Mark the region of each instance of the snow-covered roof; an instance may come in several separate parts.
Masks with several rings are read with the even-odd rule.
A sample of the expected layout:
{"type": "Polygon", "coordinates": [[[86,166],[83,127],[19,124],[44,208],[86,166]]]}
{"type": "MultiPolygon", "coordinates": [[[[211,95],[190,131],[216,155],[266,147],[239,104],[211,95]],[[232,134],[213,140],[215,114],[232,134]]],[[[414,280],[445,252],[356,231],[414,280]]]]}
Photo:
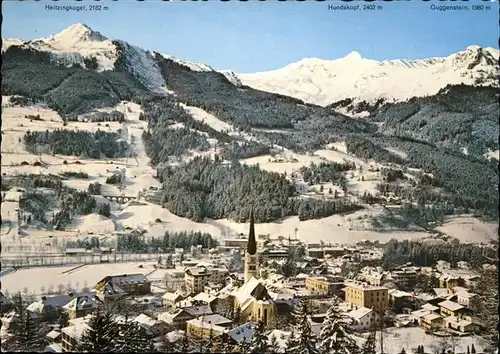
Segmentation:
{"type": "Polygon", "coordinates": [[[427,309],[421,309],[419,310],[418,310],[411,312],[411,315],[417,318],[421,318],[431,313],[431,311],[427,309]]]}
{"type": "Polygon", "coordinates": [[[87,295],[81,295],[83,296],[78,296],[62,307],[70,310],[77,311],[91,309],[96,309],[100,306],[99,305],[95,299],[87,295]]]}
{"type": "Polygon", "coordinates": [[[79,341],[79,340],[83,334],[89,327],[86,323],[78,323],[78,324],[62,328],[62,333],[63,333],[77,341],[79,341]]]}
{"type": "Polygon", "coordinates": [[[163,295],[162,298],[169,301],[175,301],[183,296],[181,294],[178,290],[174,292],[168,292],[163,295]]]}
{"type": "Polygon", "coordinates": [[[424,316],[423,317],[424,320],[429,322],[437,319],[442,318],[441,316],[435,313],[430,313],[424,316]]]}
{"type": "Polygon", "coordinates": [[[422,308],[429,311],[435,311],[439,310],[439,307],[433,305],[429,303],[425,303],[427,304],[422,305],[422,308]]]}
{"type": "Polygon", "coordinates": [[[209,304],[217,299],[218,298],[214,296],[206,293],[201,292],[203,293],[198,293],[197,295],[193,297],[193,300],[200,301],[202,301],[208,304],[209,304]]]}
{"type": "Polygon", "coordinates": [[[74,299],[82,296],[86,296],[92,299],[95,299],[95,292],[88,292],[86,293],[77,294],[71,295],[72,294],[64,295],[60,295],[49,297],[45,297],[47,298],[31,303],[27,308],[27,310],[35,313],[39,313],[39,314],[43,312],[45,308],[52,307],[55,309],[59,307],[62,307],[67,304],[74,299]]]}
{"type": "Polygon", "coordinates": [[[474,322],[467,320],[458,318],[458,317],[453,316],[449,316],[444,319],[446,323],[455,323],[459,326],[467,326],[472,324],[474,322]]]}
{"type": "Polygon", "coordinates": [[[53,340],[57,339],[61,334],[60,332],[56,330],[53,330],[47,334],[46,337],[47,337],[53,340]]]}
{"type": "Polygon", "coordinates": [[[258,323],[254,322],[249,322],[234,328],[228,331],[227,334],[234,340],[240,343],[244,341],[247,343],[250,343],[253,337],[253,334],[258,325],[258,323]]]}
{"type": "Polygon", "coordinates": [[[212,325],[218,325],[222,326],[227,325],[232,323],[233,321],[225,317],[218,314],[210,314],[212,315],[202,316],[198,317],[192,320],[187,321],[187,323],[190,323],[197,326],[201,326],[205,324],[212,325]]]}
{"type": "Polygon", "coordinates": [[[204,315],[212,314],[213,312],[209,305],[207,303],[206,305],[196,306],[192,306],[183,308],[182,310],[195,317],[199,316],[204,315]]]}
{"type": "Polygon", "coordinates": [[[433,290],[435,294],[439,297],[445,297],[449,295],[449,290],[446,288],[434,288],[433,290]]]}
{"type": "Polygon", "coordinates": [[[150,317],[145,314],[141,314],[139,315],[133,319],[133,321],[138,323],[142,326],[150,328],[151,327],[155,326],[158,322],[158,321],[150,317]]]}
{"type": "Polygon", "coordinates": [[[438,302],[438,306],[442,307],[451,311],[456,311],[461,309],[465,307],[455,302],[447,300],[446,300],[439,303],[438,302]]]}
{"type": "Polygon", "coordinates": [[[348,316],[354,319],[358,320],[370,314],[373,310],[365,307],[360,307],[360,308],[353,310],[347,313],[348,316]]]}
{"type": "Polygon", "coordinates": [[[391,289],[387,292],[393,297],[412,297],[413,295],[407,292],[402,291],[395,289],[391,289]]]}

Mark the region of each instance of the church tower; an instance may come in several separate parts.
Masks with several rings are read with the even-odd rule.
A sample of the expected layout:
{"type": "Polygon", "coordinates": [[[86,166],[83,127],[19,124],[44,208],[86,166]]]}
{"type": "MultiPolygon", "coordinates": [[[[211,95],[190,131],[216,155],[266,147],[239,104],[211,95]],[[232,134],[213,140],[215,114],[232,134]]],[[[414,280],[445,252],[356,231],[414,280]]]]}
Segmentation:
{"type": "Polygon", "coordinates": [[[245,252],[245,268],[244,279],[245,283],[253,277],[258,278],[258,268],[257,249],[257,245],[255,236],[254,223],[253,209],[251,210],[250,221],[249,237],[248,239],[247,248],[245,252]]]}

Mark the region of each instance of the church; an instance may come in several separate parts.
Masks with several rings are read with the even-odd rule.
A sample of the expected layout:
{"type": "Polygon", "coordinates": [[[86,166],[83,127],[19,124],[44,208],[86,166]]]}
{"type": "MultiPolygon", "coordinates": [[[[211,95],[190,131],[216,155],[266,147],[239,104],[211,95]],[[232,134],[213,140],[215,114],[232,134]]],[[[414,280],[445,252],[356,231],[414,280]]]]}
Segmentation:
{"type": "Polygon", "coordinates": [[[250,225],[249,236],[247,246],[245,253],[244,278],[244,283],[240,288],[233,291],[235,310],[240,312],[240,321],[253,321],[255,322],[262,321],[266,326],[273,317],[277,315],[276,303],[272,300],[266,287],[259,279],[259,264],[256,239],[255,234],[253,209],[250,216],[250,225]]]}

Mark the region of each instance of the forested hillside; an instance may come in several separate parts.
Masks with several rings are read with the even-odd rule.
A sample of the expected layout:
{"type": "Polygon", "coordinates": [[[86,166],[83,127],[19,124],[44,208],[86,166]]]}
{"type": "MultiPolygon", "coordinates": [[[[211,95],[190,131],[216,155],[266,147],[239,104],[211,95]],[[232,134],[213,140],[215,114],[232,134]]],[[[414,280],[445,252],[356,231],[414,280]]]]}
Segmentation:
{"type": "Polygon", "coordinates": [[[248,219],[252,207],[254,208],[255,220],[259,222],[269,222],[291,215],[298,215],[301,220],[324,217],[337,213],[352,211],[360,208],[342,199],[331,201],[327,201],[312,199],[303,199],[298,197],[294,185],[281,174],[264,171],[255,166],[242,165],[236,162],[227,165],[205,158],[198,157],[183,166],[173,168],[169,166],[158,171],[158,175],[163,184],[163,205],[176,215],[184,216],[196,221],[201,221],[205,218],[229,218],[244,222],[248,219]]]}
{"type": "MultiPolygon", "coordinates": [[[[389,152],[384,156],[377,153],[369,153],[374,146],[377,147],[372,151],[382,151],[383,147],[391,147],[402,151],[406,156],[401,166],[420,168],[425,172],[432,174],[432,184],[437,187],[432,194],[436,195],[444,201],[450,202],[456,208],[463,208],[475,210],[482,215],[494,218],[498,217],[498,186],[499,180],[497,164],[462,154],[454,150],[439,148],[430,144],[413,140],[379,135],[375,136],[365,136],[347,137],[346,142],[348,152],[364,158],[371,158],[381,161],[385,161],[391,156],[389,152]]],[[[428,198],[427,188],[417,188],[414,192],[417,199],[420,193],[425,192],[428,198]]]]}
{"type": "Polygon", "coordinates": [[[291,149],[303,151],[323,145],[350,132],[369,132],[375,130],[375,126],[363,121],[359,121],[334,113],[327,109],[318,106],[305,104],[297,99],[261,91],[246,87],[237,87],[228,81],[224,75],[213,71],[197,72],[172,60],[157,55],[158,62],[167,86],[175,92],[179,100],[189,105],[199,107],[213,114],[218,118],[235,126],[248,131],[252,128],[285,129],[292,129],[285,132],[254,132],[267,143],[277,143],[291,149]]]}
{"type": "Polygon", "coordinates": [[[16,46],[10,46],[2,55],[2,95],[20,95],[44,102],[63,116],[69,116],[87,112],[96,108],[112,106],[123,100],[130,100],[139,101],[153,96],[130,74],[123,71],[106,71],[98,73],[94,71],[85,69],[78,65],[68,67],[55,61],[49,54],[16,46]]]}
{"type": "Polygon", "coordinates": [[[483,156],[489,149],[493,151],[498,150],[498,138],[499,134],[498,119],[499,114],[498,95],[498,90],[490,87],[476,87],[459,85],[457,86],[447,86],[434,96],[419,98],[413,98],[406,102],[391,104],[386,104],[372,113],[371,120],[383,123],[380,130],[383,134],[402,137],[408,137],[428,142],[438,146],[457,149],[466,148],[468,153],[477,156],[483,156]]]}

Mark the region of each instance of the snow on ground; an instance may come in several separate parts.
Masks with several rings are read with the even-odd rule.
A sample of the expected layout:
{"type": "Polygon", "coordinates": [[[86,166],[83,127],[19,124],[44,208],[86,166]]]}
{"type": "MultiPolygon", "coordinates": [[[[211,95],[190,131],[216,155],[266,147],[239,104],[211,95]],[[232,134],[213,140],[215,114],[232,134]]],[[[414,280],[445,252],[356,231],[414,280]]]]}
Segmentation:
{"type": "Polygon", "coordinates": [[[41,287],[47,290],[52,285],[54,290],[57,291],[59,283],[65,286],[69,283],[74,287],[81,288],[85,286],[92,288],[99,281],[106,276],[110,275],[139,273],[147,275],[152,272],[156,273],[153,280],[161,280],[166,272],[176,270],[174,269],[154,271],[153,265],[157,263],[156,261],[145,261],[141,262],[111,263],[86,265],[77,269],[75,265],[67,266],[41,267],[20,269],[14,272],[1,276],[2,291],[7,290],[11,295],[28,287],[28,293],[42,294],[41,287]]]}
{"type": "Polygon", "coordinates": [[[211,114],[197,107],[189,106],[181,103],[181,107],[185,109],[193,118],[199,121],[204,122],[215,130],[220,131],[232,131],[233,129],[231,125],[227,123],[222,121],[211,114]]]}
{"type": "MultiPolygon", "coordinates": [[[[433,336],[425,333],[425,330],[419,327],[400,328],[392,327],[384,329],[383,339],[384,341],[384,353],[389,354],[399,354],[404,347],[406,353],[412,353],[419,345],[423,345],[426,353],[442,352],[440,347],[439,350],[435,350],[435,346],[439,346],[439,343],[444,339],[441,337],[433,336]]],[[[455,352],[458,353],[467,353],[467,346],[471,347],[473,343],[478,353],[482,351],[481,338],[474,336],[470,336],[468,337],[456,337],[455,352]]],[[[377,352],[380,352],[380,332],[377,333],[377,352]]],[[[364,340],[356,336],[357,342],[362,345],[364,340]]],[[[446,349],[451,349],[451,341],[448,337],[449,348],[446,349]]]]}
{"type": "Polygon", "coordinates": [[[283,162],[276,161],[274,157],[270,155],[264,155],[240,160],[240,162],[249,165],[256,165],[258,164],[261,169],[271,172],[285,173],[288,175],[299,170],[302,166],[308,166],[312,163],[319,164],[322,160],[317,156],[304,155],[292,153],[280,154],[280,158],[287,159],[283,162]]]}
{"type": "MultiPolygon", "coordinates": [[[[349,244],[354,244],[363,240],[377,240],[381,243],[388,242],[391,238],[402,239],[410,239],[419,240],[430,235],[424,232],[406,232],[401,231],[387,232],[379,232],[368,230],[356,230],[357,218],[367,216],[374,215],[379,209],[366,209],[345,216],[339,215],[333,215],[325,218],[312,220],[299,221],[298,216],[287,217],[281,222],[264,223],[256,224],[255,227],[257,235],[264,235],[269,234],[271,238],[276,239],[280,236],[287,238],[295,236],[295,229],[297,229],[296,237],[307,243],[319,243],[321,240],[326,243],[349,244]]],[[[238,233],[248,234],[249,229],[249,224],[240,224],[228,219],[216,220],[220,224],[228,227],[238,233]]]]}
{"type": "Polygon", "coordinates": [[[500,155],[500,150],[497,150],[493,151],[489,150],[487,154],[485,154],[485,156],[490,158],[494,158],[498,160],[500,155]]]}
{"type": "Polygon", "coordinates": [[[160,54],[165,58],[171,60],[179,64],[187,67],[193,71],[200,72],[213,71],[213,69],[209,66],[205,64],[191,61],[184,60],[165,54],[160,54]]]}
{"type": "Polygon", "coordinates": [[[111,219],[101,215],[97,214],[91,214],[83,216],[75,217],[72,223],[67,225],[68,228],[74,228],[80,230],[80,232],[92,232],[107,233],[111,233],[115,231],[115,225],[111,219]]]}
{"type": "Polygon", "coordinates": [[[138,228],[145,229],[153,228],[155,234],[167,231],[198,231],[211,233],[214,237],[218,237],[220,234],[220,230],[211,225],[203,223],[198,223],[186,218],[179,217],[173,214],[166,209],[158,205],[149,203],[145,203],[145,205],[125,205],[120,212],[116,213],[116,220],[124,227],[138,228]],[[156,218],[160,220],[160,222],[156,222],[156,218]]]}
{"type": "Polygon", "coordinates": [[[39,50],[52,53],[69,66],[74,63],[78,63],[84,67],[86,66],[83,59],[91,56],[97,58],[98,70],[113,70],[117,55],[116,48],[112,41],[108,39],[98,32],[91,29],[85,25],[81,24],[75,24],[50,37],[29,41],[17,41],[8,40],[6,47],[2,46],[2,51],[6,50],[12,44],[22,45],[39,50]]]}
{"type": "Polygon", "coordinates": [[[486,223],[476,218],[466,216],[447,218],[443,225],[437,228],[437,230],[451,236],[456,238],[461,242],[467,243],[474,242],[489,242],[498,237],[498,224],[490,223],[486,223]]]}

